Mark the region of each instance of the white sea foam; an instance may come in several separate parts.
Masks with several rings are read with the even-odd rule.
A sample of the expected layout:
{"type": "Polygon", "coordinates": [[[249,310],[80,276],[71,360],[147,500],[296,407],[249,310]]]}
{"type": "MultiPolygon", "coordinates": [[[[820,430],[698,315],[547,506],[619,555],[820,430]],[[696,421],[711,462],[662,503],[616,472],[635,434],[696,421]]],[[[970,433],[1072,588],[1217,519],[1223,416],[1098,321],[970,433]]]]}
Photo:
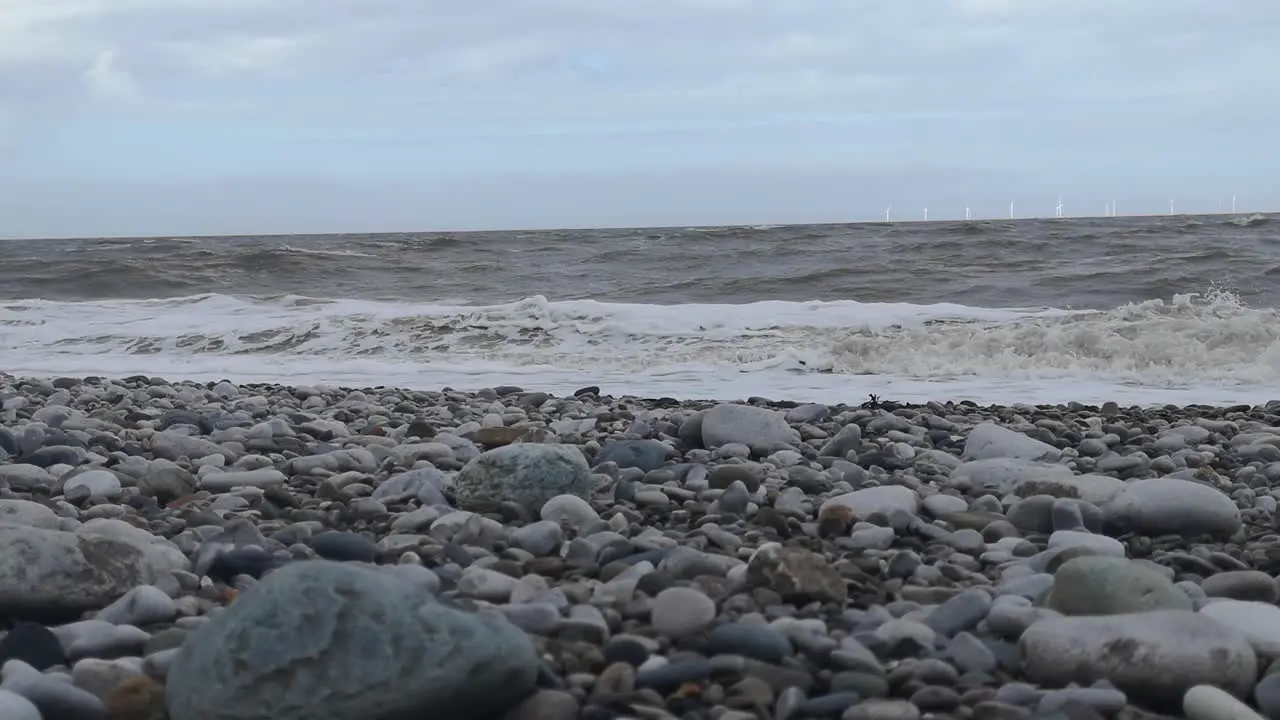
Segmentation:
{"type": "Polygon", "coordinates": [[[748,304],[641,305],[582,301],[553,302],[541,297],[491,306],[435,305],[287,297],[253,299],[208,295],[168,300],[75,302],[29,300],[0,303],[0,370],[17,375],[158,375],[172,379],[219,379],[465,389],[512,383],[560,392],[594,384],[613,394],[714,398],[761,396],[799,400],[860,402],[869,392],[900,400],[969,399],[984,402],[1120,401],[1125,403],[1258,402],[1280,397],[1280,316],[1275,310],[1246,308],[1231,294],[1217,292],[1134,304],[1108,311],[835,302],[763,302],[748,304]]]}

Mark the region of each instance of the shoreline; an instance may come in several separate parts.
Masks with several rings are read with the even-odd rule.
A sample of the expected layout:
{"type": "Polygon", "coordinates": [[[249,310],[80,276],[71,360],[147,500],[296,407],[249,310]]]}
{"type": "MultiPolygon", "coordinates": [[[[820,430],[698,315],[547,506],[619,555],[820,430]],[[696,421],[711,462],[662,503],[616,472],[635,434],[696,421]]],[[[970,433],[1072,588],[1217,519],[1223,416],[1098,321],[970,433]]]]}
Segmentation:
{"type": "MultiPolygon", "coordinates": [[[[544,394],[553,399],[565,399],[583,396],[603,402],[621,402],[669,406],[673,403],[681,407],[707,406],[724,403],[757,405],[785,410],[803,405],[822,404],[836,410],[874,409],[873,398],[896,409],[924,411],[934,407],[993,411],[1019,409],[1089,412],[1101,414],[1140,410],[1204,411],[1216,414],[1248,410],[1261,411],[1272,406],[1280,413],[1280,397],[1256,402],[1160,402],[1138,403],[1114,401],[1030,401],[982,402],[966,399],[895,399],[891,390],[884,393],[866,392],[862,401],[849,400],[827,403],[817,401],[754,395],[727,397],[675,397],[663,395],[612,394],[608,385],[584,385],[570,390],[562,383],[551,390],[545,390],[537,383],[521,383],[517,376],[511,384],[459,388],[448,386],[425,388],[404,384],[380,385],[364,385],[335,382],[304,382],[294,383],[272,380],[243,381],[235,378],[203,373],[200,378],[150,376],[145,374],[121,375],[11,374],[0,370],[0,384],[31,382],[42,383],[84,383],[90,385],[144,380],[169,386],[208,390],[221,382],[258,391],[282,391],[290,393],[300,388],[330,392],[460,394],[470,397],[494,395],[499,398],[530,393],[544,394]],[[592,388],[599,392],[584,393],[592,388]]],[[[849,376],[851,385],[866,380],[865,376],[849,376]]],[[[919,398],[920,392],[910,392],[905,397],[919,398]]],[[[1181,388],[1169,390],[1172,395],[1184,392],[1181,388]]],[[[1045,380],[1044,383],[1061,383],[1061,380],[1045,380]]]]}
{"type": "Polygon", "coordinates": [[[181,720],[294,712],[337,720],[360,720],[375,708],[448,720],[609,718],[991,720],[1055,715],[1145,720],[1165,713],[1194,720],[1280,714],[1280,676],[1266,667],[1280,652],[1280,533],[1280,403],[1243,407],[981,406],[963,403],[836,405],[553,395],[511,386],[470,392],[125,379],[0,377],[0,629],[0,655],[8,661],[0,708],[24,720],[50,696],[93,712],[181,720]]]}

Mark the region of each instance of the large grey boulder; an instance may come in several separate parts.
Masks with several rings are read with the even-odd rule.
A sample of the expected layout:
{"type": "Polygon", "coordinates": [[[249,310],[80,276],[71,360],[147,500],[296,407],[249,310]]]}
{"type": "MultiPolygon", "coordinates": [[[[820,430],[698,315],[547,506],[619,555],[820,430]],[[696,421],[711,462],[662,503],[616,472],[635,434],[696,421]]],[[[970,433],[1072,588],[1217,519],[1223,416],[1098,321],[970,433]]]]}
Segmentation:
{"type": "Polygon", "coordinates": [[[10,523],[0,523],[0,615],[32,619],[74,617],[88,610],[97,610],[105,607],[138,585],[151,584],[167,571],[181,568],[186,561],[179,552],[176,556],[132,542],[82,528],[76,533],[10,523]]]}
{"type": "Polygon", "coordinates": [[[799,433],[790,427],[783,414],[774,410],[755,406],[725,403],[718,405],[707,411],[701,420],[701,435],[704,446],[711,448],[733,443],[768,451],[780,446],[786,446],[799,441],[799,433]]]}
{"type": "Polygon", "coordinates": [[[169,669],[166,694],[171,720],[396,720],[421,717],[436,720],[467,720],[498,714],[517,703],[534,688],[539,666],[536,651],[526,634],[497,615],[469,613],[433,599],[423,588],[372,566],[324,561],[302,561],[273,572],[188,637],[169,669]]]}
{"type": "Polygon", "coordinates": [[[455,498],[459,508],[486,513],[502,502],[513,502],[525,507],[536,516],[548,500],[559,495],[568,494],[586,498],[592,489],[590,470],[582,453],[576,446],[563,444],[517,443],[486,451],[467,463],[454,479],[455,498]]]}
{"type": "Polygon", "coordinates": [[[1188,536],[1207,535],[1224,538],[1232,536],[1240,529],[1242,522],[1240,511],[1232,499],[1215,488],[1192,481],[1166,477],[1145,479],[1128,482],[1123,490],[1102,507],[1106,524],[1117,533],[1134,531],[1153,536],[1172,534],[1188,536]]]}
{"type": "Polygon", "coordinates": [[[1085,685],[1105,679],[1132,696],[1157,703],[1177,702],[1188,689],[1199,684],[1215,685],[1239,697],[1247,697],[1257,678],[1258,660],[1247,636],[1207,616],[1188,610],[1158,610],[1149,612],[1104,616],[1056,617],[1035,622],[1022,634],[1019,643],[1026,672],[1034,682],[1059,687],[1075,682],[1085,685]]]}
{"type": "Polygon", "coordinates": [[[966,439],[962,457],[967,460],[977,460],[999,458],[1011,458],[1035,461],[1057,461],[1062,454],[1058,448],[1008,428],[991,423],[982,423],[972,429],[966,439]]]}
{"type": "Polygon", "coordinates": [[[1074,497],[1079,495],[1078,491],[1063,490],[1059,492],[1044,492],[1051,487],[1068,488],[1075,476],[1069,467],[1060,465],[1016,458],[997,457],[964,462],[952,471],[947,481],[949,486],[975,495],[989,493],[1001,495],[1011,493],[1017,488],[1021,497],[1039,494],[1051,494],[1057,497],[1067,496],[1074,497]]]}

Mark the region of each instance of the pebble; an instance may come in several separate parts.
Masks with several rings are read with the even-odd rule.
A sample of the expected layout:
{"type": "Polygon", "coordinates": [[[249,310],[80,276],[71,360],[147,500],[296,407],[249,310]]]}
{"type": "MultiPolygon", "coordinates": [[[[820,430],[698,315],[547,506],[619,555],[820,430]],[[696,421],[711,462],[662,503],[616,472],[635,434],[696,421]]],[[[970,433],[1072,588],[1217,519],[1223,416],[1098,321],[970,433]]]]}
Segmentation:
{"type": "Polygon", "coordinates": [[[1187,690],[1182,701],[1183,711],[1189,720],[1263,720],[1261,716],[1231,694],[1211,685],[1197,685],[1187,690]]]}
{"type": "Polygon", "coordinates": [[[675,638],[681,638],[698,633],[710,626],[716,617],[716,606],[714,601],[698,590],[684,587],[672,587],[662,591],[654,598],[651,614],[651,623],[654,629],[663,635],[675,638]]]}
{"type": "Polygon", "coordinates": [[[450,718],[773,718],[1141,719],[1150,708],[1191,718],[1280,717],[1280,673],[1256,674],[1279,656],[1280,541],[1275,534],[1280,464],[1280,402],[1246,408],[980,407],[959,403],[841,405],[616,398],[593,386],[566,398],[512,386],[471,391],[171,382],[155,378],[38,380],[0,377],[0,608],[11,628],[0,640],[0,715],[18,720],[269,717],[345,720],[403,714],[450,718]]]}

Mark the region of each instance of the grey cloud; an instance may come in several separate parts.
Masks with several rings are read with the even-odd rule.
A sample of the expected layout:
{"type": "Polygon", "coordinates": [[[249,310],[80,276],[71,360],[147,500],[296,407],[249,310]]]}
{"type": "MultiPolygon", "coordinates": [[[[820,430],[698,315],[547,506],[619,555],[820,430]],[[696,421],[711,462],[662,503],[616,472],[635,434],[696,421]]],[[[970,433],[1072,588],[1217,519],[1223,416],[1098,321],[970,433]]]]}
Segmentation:
{"type": "MultiPolygon", "coordinates": [[[[1125,4],[1052,0],[1030,3],[923,0],[908,3],[734,0],[670,0],[662,3],[573,0],[493,0],[483,3],[324,0],[125,2],[115,5],[78,0],[86,10],[45,23],[36,35],[67,39],[65,55],[30,62],[5,75],[42,78],[41,87],[64,85],[102,51],[115,50],[118,63],[155,96],[178,102],[204,90],[192,84],[210,69],[198,61],[237,41],[306,39],[298,53],[282,53],[279,62],[288,69],[258,84],[282,102],[296,96],[302,106],[324,105],[320,96],[341,84],[343,94],[362,99],[367,114],[422,107],[464,120],[505,109],[529,116],[576,116],[589,106],[608,114],[715,108],[757,109],[780,101],[815,107],[938,108],[1024,100],[1214,91],[1221,93],[1280,84],[1261,64],[1280,57],[1264,28],[1280,22],[1280,5],[1233,0],[1210,4],[1195,0],[1134,0],[1125,4]],[[583,55],[600,59],[594,70],[574,60],[583,55]]],[[[242,92],[255,91],[251,76],[242,92]]]]}
{"type": "MultiPolygon", "coordinates": [[[[58,0],[4,0],[0,29],[0,144],[32,163],[58,144],[66,128],[109,113],[133,113],[146,120],[282,128],[303,151],[414,155],[416,163],[452,143],[461,148],[435,173],[456,174],[461,164],[522,179],[443,179],[451,203],[413,217],[495,217],[456,192],[517,194],[500,222],[545,224],[570,215],[623,225],[665,206],[673,222],[692,222],[700,207],[732,214],[732,198],[765,194],[755,179],[720,176],[706,168],[749,146],[759,174],[779,186],[779,167],[798,174],[794,187],[838,183],[844,198],[865,185],[870,213],[888,196],[913,193],[919,203],[940,202],[946,187],[971,186],[974,202],[1001,202],[1010,187],[1032,187],[1037,197],[1099,183],[1150,183],[1152,177],[1199,188],[1238,184],[1246,167],[1258,188],[1278,156],[1274,128],[1280,121],[1279,4],[1254,0],[670,0],[58,0]],[[581,174],[623,157],[632,145],[622,175],[639,168],[643,178],[609,180],[581,174]],[[108,52],[110,86],[131,91],[94,95],[86,78],[108,52]],[[518,173],[558,155],[565,178],[538,181],[518,173]],[[691,175],[659,178],[656,166],[664,163],[691,175]],[[574,192],[602,206],[556,199],[574,192]],[[866,176],[860,161],[884,178],[879,187],[866,176]],[[643,191],[647,200],[617,200],[643,191]]],[[[279,209],[241,213],[242,219],[329,217],[300,210],[302,196],[339,197],[338,185],[294,191],[295,176],[273,175],[248,182],[279,209]]],[[[822,191],[773,195],[736,212],[747,222],[751,213],[831,216],[839,203],[822,191]]],[[[360,218],[409,218],[362,190],[360,218]]],[[[175,217],[220,218],[175,198],[175,217]]],[[[127,207],[147,207],[142,189],[112,194],[127,207]]],[[[390,197],[413,197],[413,183],[383,188],[390,197]]],[[[178,184],[200,200],[210,188],[178,184]]]]}

